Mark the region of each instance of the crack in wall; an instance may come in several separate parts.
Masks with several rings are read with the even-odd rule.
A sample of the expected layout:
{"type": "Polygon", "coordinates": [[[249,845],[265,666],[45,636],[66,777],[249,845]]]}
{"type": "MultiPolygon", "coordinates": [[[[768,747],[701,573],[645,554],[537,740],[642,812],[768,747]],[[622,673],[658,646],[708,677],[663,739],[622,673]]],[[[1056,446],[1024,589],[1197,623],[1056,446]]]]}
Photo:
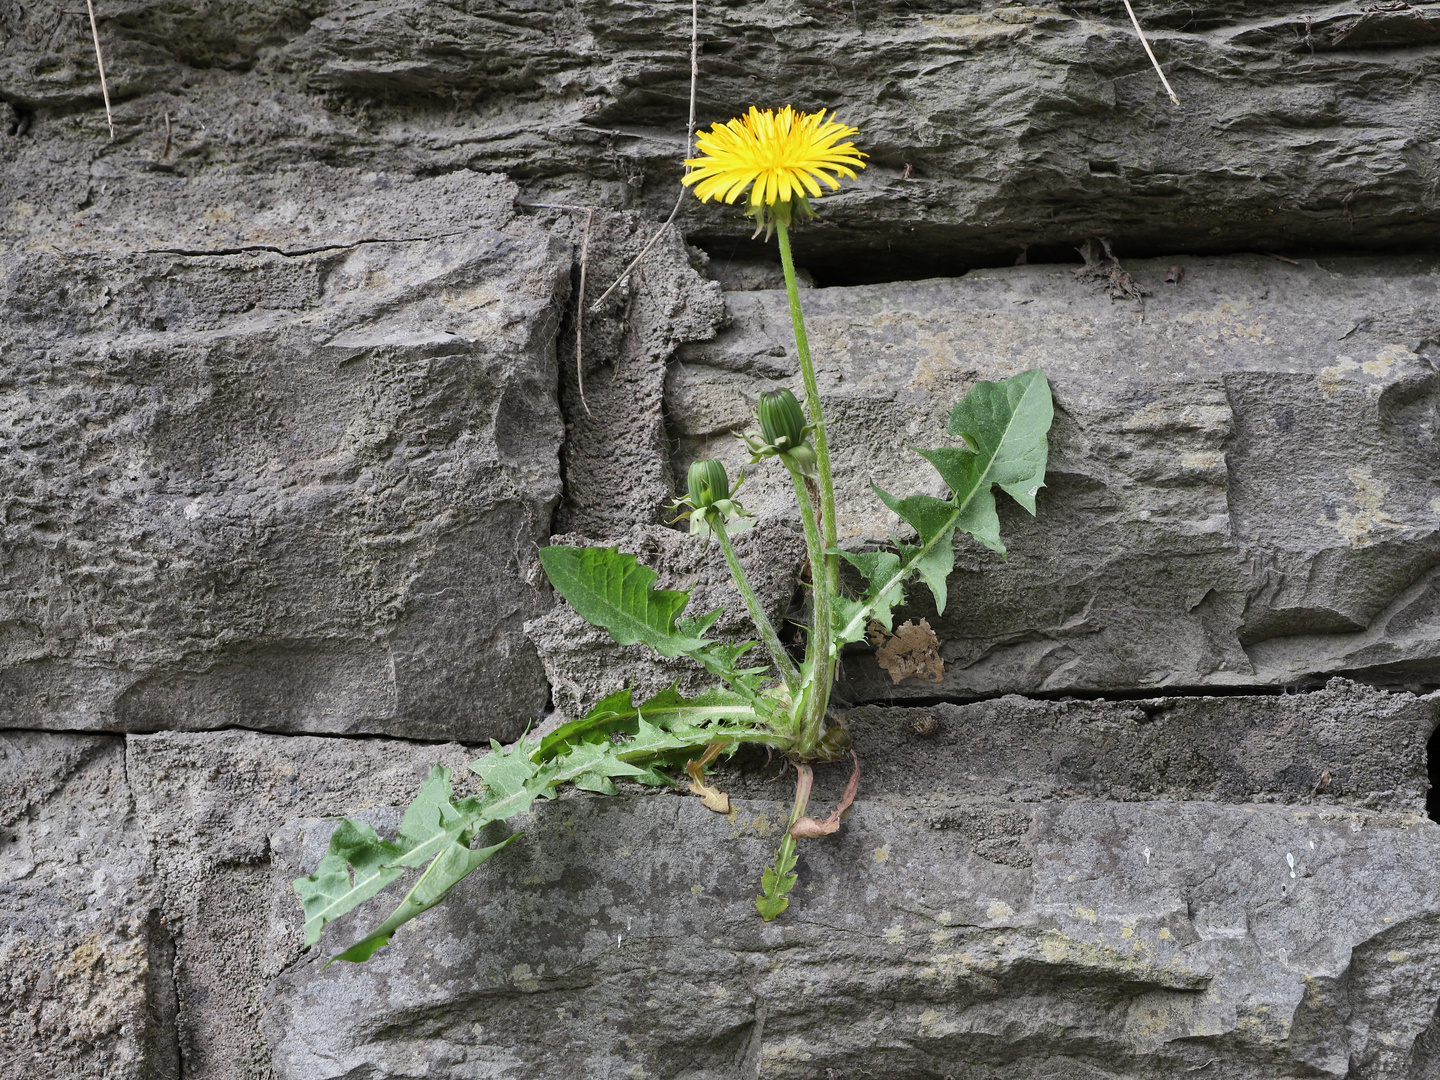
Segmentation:
{"type": "Polygon", "coordinates": [[[119,253],[123,255],[142,254],[167,254],[188,257],[210,257],[229,256],[253,253],[274,253],[291,259],[331,251],[349,250],[366,245],[431,242],[465,234],[462,229],[428,236],[383,238],[366,238],[345,243],[328,244],[296,249],[287,249],[271,245],[249,245],[210,249],[164,248],[149,248],[119,253]]]}

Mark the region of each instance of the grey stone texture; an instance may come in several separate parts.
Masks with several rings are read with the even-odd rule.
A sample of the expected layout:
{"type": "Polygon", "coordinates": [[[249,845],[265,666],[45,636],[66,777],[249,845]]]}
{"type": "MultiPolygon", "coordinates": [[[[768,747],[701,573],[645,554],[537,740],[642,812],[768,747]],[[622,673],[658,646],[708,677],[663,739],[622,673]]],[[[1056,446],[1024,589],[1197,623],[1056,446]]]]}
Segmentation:
{"type": "MultiPolygon", "coordinates": [[[[856,701],[1166,687],[1291,685],[1343,672],[1398,686],[1440,682],[1440,596],[1434,581],[1440,541],[1440,384],[1433,345],[1440,337],[1433,258],[1286,261],[1254,257],[1184,258],[1181,284],[1162,282],[1174,259],[1130,263],[1134,279],[1153,295],[1117,303],[1057,265],[975,271],[964,278],[817,290],[806,295],[806,317],[834,446],[841,543],[856,548],[884,544],[900,522],[870,491],[871,480],[892,493],[944,495],[943,482],[910,447],[954,444],[944,431],[950,409],[977,378],[998,379],[1035,366],[1046,370],[1057,402],[1049,471],[1035,520],[1006,501],[1001,513],[1008,562],[967,541],[961,547],[943,616],[918,586],[903,616],[926,617],[942,642],[946,681],[893,684],[865,652],[853,656],[840,692],[856,701]]],[[[745,454],[728,436],[763,388],[800,385],[783,291],[726,292],[731,322],[714,340],[684,346],[667,378],[667,404],[678,441],[677,472],[696,456],[718,456],[738,466],[745,454]]],[[[746,506],[765,517],[793,518],[786,477],[774,468],[751,471],[746,506]]]]}
{"type": "MultiPolygon", "coordinates": [[[[806,845],[796,909],[769,926],[753,916],[758,869],[775,844],[786,809],[762,755],[738,760],[717,773],[735,808],[722,818],[687,797],[632,788],[613,799],[573,794],[538,806],[516,842],[365,966],[323,963],[360,928],[353,915],[331,927],[323,950],[305,954],[290,880],[315,865],[337,814],[357,815],[385,832],[430,764],[454,767],[461,792],[475,747],[232,732],[108,736],[4,732],[3,944],[6,950],[7,1048],[22,1077],[656,1077],[975,1076],[1169,1077],[1203,1066],[1222,1077],[1430,1077],[1440,992],[1435,869],[1440,827],[1424,816],[1425,743],[1440,716],[1440,694],[1420,698],[1337,680],[1311,694],[1070,702],[1015,698],[940,708],[938,730],[915,733],[916,709],[866,708],[849,718],[865,768],[862,797],[838,836],[806,845]]],[[[821,766],[815,800],[833,803],[849,769],[821,766]]]]}
{"type": "MultiPolygon", "coordinates": [[[[1136,5],[1183,104],[1166,99],[1120,3],[1092,0],[1052,7],[985,0],[829,3],[752,0],[701,7],[700,123],[724,120],[750,104],[830,108],[865,131],[866,182],[828,204],[824,224],[801,237],[805,255],[844,252],[850,279],[883,280],[926,260],[956,269],[1014,259],[1027,245],[1052,251],[1098,234],[1153,252],[1434,243],[1437,114],[1433,86],[1440,34],[1436,5],[1261,3],[1236,0],[1187,7],[1155,2],[1136,5]]],[[[81,206],[93,169],[128,171],[141,163],[184,172],[231,160],[262,169],[313,159],[317,144],[344,148],[345,163],[397,173],[475,170],[514,176],[534,200],[669,212],[689,101],[689,5],[630,0],[554,5],[491,0],[467,5],[400,0],[354,8],[276,0],[243,4],[130,0],[98,6],[116,119],[117,146],[108,147],[86,19],[46,6],[7,8],[0,77],[5,99],[31,115],[30,140],[68,145],[63,156],[7,150],[64,215],[81,206]]],[[[685,229],[731,245],[746,235],[743,221],[693,205],[685,207],[685,229]]]]}
{"type": "MultiPolygon", "coordinates": [[[[109,139],[84,5],[0,4],[0,1072],[17,1080],[789,1080],[1315,1080],[1437,1080],[1440,1070],[1440,830],[1426,815],[1427,744],[1440,718],[1437,163],[1440,3],[1136,4],[1182,106],[1167,102],[1121,4],[752,0],[700,6],[699,121],[720,121],[753,104],[832,109],[859,128],[870,167],[795,235],[805,302],[838,457],[843,544],[879,546],[896,526],[866,486],[941,493],[911,446],[943,443],[947,411],[973,382],[1043,365],[1056,391],[1052,468],[1037,520],[1003,506],[1009,561],[963,544],[943,617],[916,591],[902,614],[938,631],[945,681],[892,683],[863,645],[846,655],[837,702],[863,763],[860,798],[837,835],[804,844],[793,910],[763,925],[752,902],[787,809],[780,761],[743,754],[715,771],[736,809],[722,819],[679,793],[566,794],[514,823],[521,837],[365,966],[324,966],[385,900],[339,922],[307,953],[291,879],[314,869],[337,815],[357,815],[387,834],[430,765],[464,763],[617,687],[703,686],[695,672],[617,648],[550,596],[535,551],[550,540],[620,544],[744,632],[716,553],[665,527],[678,478],[702,451],[740,464],[734,440],[759,390],[796,380],[776,258],[737,210],[682,199],[672,228],[632,267],[674,205],[689,97],[689,5],[625,2],[97,0],[116,134],[109,139]],[[1116,301],[1062,262],[1108,238],[1146,297],[1116,301]]],[[[777,474],[759,467],[740,495],[761,521],[737,543],[773,616],[801,611],[806,568],[777,474]]],[[[849,768],[820,766],[814,805],[835,805],[849,768]]]]}
{"type": "Polygon", "coordinates": [[[356,816],[393,830],[399,817],[387,808],[407,802],[434,763],[445,764],[459,774],[457,786],[466,791],[464,765],[477,755],[456,744],[426,745],[394,741],[281,736],[233,731],[207,734],[169,732],[129,737],[127,759],[136,820],[152,848],[160,910],[176,944],[172,989],[178,1000],[177,1040],[186,1076],[251,1078],[270,1076],[270,1052],[256,1027],[269,1002],[265,985],[301,955],[303,947],[291,877],[273,856],[271,834],[296,815],[356,816]]]}
{"type": "Polygon", "coordinates": [[[546,704],[543,670],[521,627],[550,603],[532,568],[560,493],[554,340],[572,258],[564,241],[515,216],[513,187],[501,179],[464,174],[404,183],[319,168],[252,182],[182,186],[175,198],[93,240],[83,231],[1,256],[0,488],[6,505],[0,563],[0,711],[14,727],[109,730],[206,729],[234,725],[283,731],[394,732],[422,738],[515,736],[546,704]],[[166,231],[165,212],[195,224],[195,234],[166,231]]]}
{"type": "Polygon", "coordinates": [[[0,731],[0,1068],[8,1077],[114,1080],[179,1080],[173,940],[163,917],[149,838],[139,820],[126,776],[124,740],[116,737],[0,731]]]}
{"type": "MultiPolygon", "coordinates": [[[[957,269],[1012,261],[1028,247],[1052,253],[1094,234],[1154,252],[1434,243],[1437,114],[1433,86],[1440,35],[1436,4],[1146,3],[1136,5],[1182,104],[1167,101],[1119,2],[1088,0],[1053,8],[982,0],[830,3],[747,0],[701,7],[700,124],[722,120],[750,104],[831,108],[862,130],[870,161],[864,183],[829,202],[822,225],[799,238],[804,256],[845,255],[831,274],[872,280],[908,275],[917,260],[957,269]]],[[[284,0],[242,4],[119,0],[98,5],[118,140],[107,145],[87,20],[51,6],[6,7],[0,67],[2,94],[31,124],[2,151],[32,191],[27,202],[63,217],[104,220],[105,199],[90,204],[85,191],[149,168],[147,187],[234,162],[261,171],[315,160],[318,147],[339,147],[344,165],[401,174],[491,171],[520,180],[529,199],[669,213],[690,92],[690,8],[644,0],[583,0],[575,4],[390,0],[353,8],[284,0]]],[[[684,229],[730,246],[746,237],[743,220],[687,203],[684,229]]]]}

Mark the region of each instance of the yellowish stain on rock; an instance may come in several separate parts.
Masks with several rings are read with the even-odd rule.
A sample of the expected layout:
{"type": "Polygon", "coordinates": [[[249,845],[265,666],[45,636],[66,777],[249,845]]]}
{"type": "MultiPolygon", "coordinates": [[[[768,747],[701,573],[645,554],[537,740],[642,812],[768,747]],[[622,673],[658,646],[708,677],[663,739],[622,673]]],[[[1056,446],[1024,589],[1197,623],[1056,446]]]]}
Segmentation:
{"type": "Polygon", "coordinates": [[[234,219],[234,212],[228,208],[220,207],[213,207],[202,214],[202,221],[207,224],[220,224],[227,223],[234,219]]]}
{"type": "Polygon", "coordinates": [[[888,861],[890,854],[890,845],[887,843],[872,851],[872,858],[875,864],[880,865],[888,861]]]}
{"type": "Polygon", "coordinates": [[[1224,454],[1220,451],[1191,451],[1183,454],[1181,460],[1184,469],[1202,471],[1224,469],[1225,465],[1224,454]]]}
{"type": "Polygon", "coordinates": [[[1387,953],[1387,959],[1393,963],[1399,963],[1408,959],[1410,955],[1409,951],[1393,950],[1387,953]]]}
{"type": "Polygon", "coordinates": [[[918,1024],[919,1033],[923,1036],[929,1038],[940,1038],[955,1034],[961,1030],[960,1026],[954,1019],[947,1019],[938,1011],[931,1008],[921,1013],[918,1024]]]}
{"type": "Polygon", "coordinates": [[[1014,913],[1013,909],[1009,904],[999,900],[992,900],[988,906],[986,913],[988,918],[993,921],[1005,920],[1013,917],[1014,913]]]}
{"type": "Polygon", "coordinates": [[[884,939],[887,943],[894,944],[902,944],[904,941],[904,934],[903,927],[898,924],[884,929],[884,939]]]}
{"type": "Polygon", "coordinates": [[[774,824],[768,816],[764,815],[759,815],[753,819],[751,827],[762,838],[768,837],[774,829],[774,824]]]}
{"type": "Polygon", "coordinates": [[[1217,1018],[1203,1015],[1204,999],[1189,995],[1162,994],[1147,994],[1135,1000],[1128,1013],[1126,1027],[1127,1035],[1152,1040],[1179,1037],[1193,1037],[1223,1035],[1227,1029],[1217,1018]]]}
{"type": "Polygon", "coordinates": [[[1317,523],[1334,528],[1354,549],[1374,544],[1373,531],[1384,528],[1406,528],[1404,524],[1384,513],[1381,506],[1388,487],[1376,479],[1365,466],[1348,469],[1346,475],[1356,487],[1356,494],[1351,498],[1356,510],[1340,510],[1333,521],[1322,515],[1317,523]]]}
{"type": "Polygon", "coordinates": [[[1317,383],[1326,398],[1331,398],[1343,387],[1346,373],[1359,370],[1360,366],[1353,358],[1347,355],[1341,355],[1336,358],[1336,363],[1322,369],[1317,377],[1317,383]]]}
{"type": "Polygon", "coordinates": [[[1096,910],[1083,907],[1077,906],[1075,910],[1076,917],[1083,919],[1092,924],[1096,923],[1098,918],[1096,910]]]}
{"type": "Polygon", "coordinates": [[[447,308],[459,310],[471,310],[498,302],[500,298],[495,285],[491,283],[456,291],[448,291],[440,296],[440,303],[447,308]]]}
{"type": "Polygon", "coordinates": [[[1380,349],[1373,360],[1366,362],[1360,366],[1366,374],[1378,378],[1389,375],[1395,364],[1418,358],[1416,354],[1404,346],[1396,344],[1387,344],[1380,349]]]}
{"type": "Polygon", "coordinates": [[[533,972],[529,965],[525,963],[520,963],[513,966],[510,972],[510,979],[517,989],[527,993],[538,991],[540,985],[538,976],[543,973],[544,965],[541,966],[538,972],[533,972]]]}
{"type": "Polygon", "coordinates": [[[1178,321],[1191,324],[1202,332],[1192,340],[1203,348],[1207,343],[1222,341],[1269,345],[1274,343],[1274,337],[1267,334],[1268,325],[1264,316],[1251,318],[1252,306],[1249,301],[1227,299],[1223,300],[1208,312],[1183,315],[1178,321]]]}
{"type": "Polygon", "coordinates": [[[782,1043],[773,1043],[763,1046],[761,1052],[762,1061],[778,1063],[805,1062],[812,1060],[813,1056],[806,1048],[798,1037],[791,1036],[782,1043]]]}

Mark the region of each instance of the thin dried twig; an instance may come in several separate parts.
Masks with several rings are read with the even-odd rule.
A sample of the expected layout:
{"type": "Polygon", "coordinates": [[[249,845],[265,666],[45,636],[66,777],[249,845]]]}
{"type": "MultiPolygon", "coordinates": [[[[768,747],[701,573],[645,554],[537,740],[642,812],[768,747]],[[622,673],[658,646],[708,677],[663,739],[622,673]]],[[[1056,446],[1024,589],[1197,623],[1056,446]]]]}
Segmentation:
{"type": "Polygon", "coordinates": [[[171,121],[167,110],[164,114],[165,130],[165,139],[161,157],[162,161],[167,158],[171,148],[172,134],[171,121]]]}
{"type": "Polygon", "coordinates": [[[587,208],[581,246],[580,269],[578,291],[578,302],[576,307],[575,350],[576,373],[580,399],[587,415],[592,415],[585,398],[583,380],[582,348],[588,251],[592,223],[595,210],[587,208]]]}
{"type": "Polygon", "coordinates": [[[595,208],[570,204],[563,204],[534,202],[532,203],[517,203],[517,205],[533,209],[550,209],[585,213],[586,217],[582,235],[576,323],[576,344],[575,357],[577,380],[581,401],[588,415],[593,415],[584,397],[582,359],[584,302],[588,261],[588,247],[595,208]]]}
{"type": "Polygon", "coordinates": [[[1123,0],[1124,4],[1143,47],[1168,95],[1176,106],[1181,105],[1178,97],[1171,87],[1142,30],[1137,17],[1129,0],[1123,0]]]}
{"type": "MultiPolygon", "coordinates": [[[[698,0],[692,0],[691,81],[685,158],[691,158],[693,151],[694,134],[697,124],[698,38],[698,0]]],[[[675,220],[683,203],[686,192],[682,189],[670,214],[651,239],[618,277],[591,306],[592,312],[598,312],[602,304],[629,275],[675,220]]],[[[690,172],[690,166],[686,165],[686,174],[690,172]]]]}
{"type": "Polygon", "coordinates": [[[92,0],[87,0],[87,6],[97,60],[99,75],[105,107],[110,141],[114,140],[114,129],[112,113],[98,32],[98,28],[92,0]]]}

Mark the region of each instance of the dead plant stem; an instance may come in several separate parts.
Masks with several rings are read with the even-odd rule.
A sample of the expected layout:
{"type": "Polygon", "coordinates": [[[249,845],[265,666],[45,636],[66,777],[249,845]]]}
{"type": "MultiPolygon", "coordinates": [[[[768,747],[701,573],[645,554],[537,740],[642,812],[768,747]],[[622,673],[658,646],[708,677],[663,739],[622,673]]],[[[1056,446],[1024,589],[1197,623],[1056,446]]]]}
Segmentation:
{"type": "MultiPolygon", "coordinates": [[[[692,0],[692,25],[689,109],[685,158],[691,158],[693,151],[694,134],[697,124],[698,42],[698,0],[692,0]]],[[[591,307],[592,312],[598,312],[603,303],[619,285],[627,279],[630,274],[676,219],[686,194],[683,187],[668,217],[641,251],[634,258],[591,307]]],[[[684,168],[687,174],[691,170],[688,165],[684,168]]]]}
{"type": "Polygon", "coordinates": [[[1123,0],[1124,4],[1143,47],[1169,97],[1176,106],[1180,106],[1180,101],[1170,85],[1142,29],[1132,6],[1130,0],[1123,0]]]}
{"type": "Polygon", "coordinates": [[[578,301],[576,306],[575,349],[575,360],[577,381],[581,403],[588,415],[593,415],[589,409],[584,393],[582,351],[588,252],[592,224],[595,211],[590,207],[586,212],[581,248],[578,290],[578,301]]]}
{"type": "Polygon", "coordinates": [[[92,0],[87,0],[87,6],[97,60],[97,64],[106,114],[110,141],[114,139],[114,130],[113,119],[101,49],[98,33],[98,28],[92,0]]]}

